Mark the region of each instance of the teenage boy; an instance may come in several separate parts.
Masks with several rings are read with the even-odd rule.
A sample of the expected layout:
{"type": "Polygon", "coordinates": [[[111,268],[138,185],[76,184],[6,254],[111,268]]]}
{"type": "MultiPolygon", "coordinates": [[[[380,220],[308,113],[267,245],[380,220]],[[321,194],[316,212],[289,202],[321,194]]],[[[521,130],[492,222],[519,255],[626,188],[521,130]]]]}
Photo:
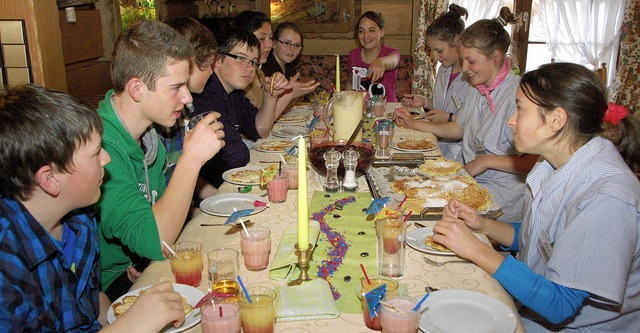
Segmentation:
{"type": "Polygon", "coordinates": [[[168,25],[159,21],[147,20],[134,25],[117,40],[114,48],[111,70],[114,89],[109,91],[99,105],[98,111],[104,122],[103,148],[110,154],[112,161],[106,168],[106,175],[100,202],[101,218],[99,229],[101,256],[101,287],[112,301],[126,292],[141,273],[149,260],[164,260],[162,241],[173,244],[178,236],[189,210],[199,171],[203,164],[224,146],[222,124],[216,121],[220,114],[213,112],[198,123],[196,127],[185,136],[182,153],[176,164],[171,180],[166,184],[163,172],[166,152],[152,124],[171,127],[181,115],[186,104],[193,102],[187,84],[190,77],[189,69],[192,52],[190,45],[184,37],[168,25]]]}
{"type": "Polygon", "coordinates": [[[293,98],[301,96],[313,90],[319,85],[315,82],[289,82],[280,72],[266,79],[264,87],[264,97],[262,108],[258,109],[244,96],[244,90],[252,81],[257,69],[261,66],[259,60],[260,42],[254,34],[243,29],[230,27],[217,34],[218,55],[214,63],[213,73],[202,94],[195,94],[193,104],[196,114],[204,113],[214,110],[221,114],[220,120],[224,125],[226,145],[221,152],[204,165],[200,173],[201,177],[217,188],[222,184],[222,173],[230,169],[246,165],[249,161],[249,150],[242,137],[252,141],[268,136],[277,118],[293,98]]]}
{"type": "MultiPolygon", "coordinates": [[[[98,280],[99,274],[97,225],[92,210],[83,207],[92,206],[99,198],[104,166],[110,162],[110,157],[101,146],[102,122],[98,114],[69,95],[33,85],[25,85],[8,90],[0,95],[0,206],[0,316],[0,332],[46,331],[65,332],[77,331],[92,332],[100,330],[99,313],[104,317],[110,303],[100,304],[98,280]]],[[[151,288],[123,315],[102,332],[134,331],[139,332],[157,332],[173,320],[178,327],[184,320],[180,295],[174,292],[170,283],[164,283],[151,288]]]]}

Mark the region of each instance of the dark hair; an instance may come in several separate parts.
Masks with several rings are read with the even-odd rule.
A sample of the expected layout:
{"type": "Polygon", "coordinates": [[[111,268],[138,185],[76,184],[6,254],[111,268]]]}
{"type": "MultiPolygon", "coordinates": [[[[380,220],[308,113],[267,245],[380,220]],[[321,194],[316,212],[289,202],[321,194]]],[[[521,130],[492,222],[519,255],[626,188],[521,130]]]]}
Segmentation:
{"type": "Polygon", "coordinates": [[[358,35],[359,26],[360,22],[365,18],[369,19],[375,22],[377,26],[381,29],[384,28],[384,22],[381,13],[372,11],[367,11],[360,16],[356,23],[355,28],[354,35],[356,39],[358,35]]]}
{"type": "Polygon", "coordinates": [[[468,17],[468,13],[465,8],[454,4],[450,4],[448,12],[441,15],[430,24],[426,31],[426,37],[434,37],[446,42],[451,45],[455,45],[454,40],[456,36],[462,34],[465,28],[465,24],[461,17],[464,16],[466,21],[468,17]]]}
{"type": "Polygon", "coordinates": [[[35,174],[40,167],[51,164],[61,172],[68,172],[73,166],[73,156],[78,148],[89,141],[93,132],[97,132],[101,136],[103,132],[103,123],[98,113],[77,99],[62,92],[29,84],[19,86],[0,93],[0,197],[16,197],[21,200],[28,199],[36,184],[35,174]]]}
{"type": "Polygon", "coordinates": [[[608,106],[604,88],[601,82],[592,71],[580,65],[571,63],[553,63],[542,65],[538,69],[525,73],[520,82],[519,86],[526,97],[538,106],[543,120],[546,113],[560,107],[566,111],[568,119],[567,124],[558,134],[564,136],[568,134],[574,134],[576,146],[582,144],[601,133],[602,127],[602,120],[608,106]]]}
{"type": "Polygon", "coordinates": [[[301,43],[303,43],[304,38],[303,33],[301,29],[297,24],[290,22],[281,22],[276,28],[273,34],[274,35],[274,39],[280,39],[280,37],[284,30],[290,30],[298,34],[301,38],[301,43]]]}
{"type": "Polygon", "coordinates": [[[244,29],[252,33],[261,28],[264,23],[271,23],[271,22],[268,16],[262,12],[249,10],[246,10],[241,12],[234,18],[233,22],[233,26],[244,29]]]}
{"type": "Polygon", "coordinates": [[[494,51],[498,50],[504,55],[507,53],[511,42],[510,37],[504,27],[510,23],[517,23],[518,21],[508,7],[501,7],[499,18],[491,19],[484,19],[476,22],[464,30],[459,40],[460,44],[467,48],[479,48],[483,54],[490,57],[494,51]]]}
{"type": "Polygon", "coordinates": [[[166,66],[177,61],[190,61],[192,57],[192,49],[186,38],[177,31],[165,23],[154,20],[144,20],[134,24],[129,30],[119,36],[114,46],[111,70],[114,92],[123,92],[128,81],[135,77],[140,78],[151,91],[155,90],[156,80],[160,77],[166,75],[166,66]]]}
{"type": "Polygon", "coordinates": [[[246,45],[249,50],[260,50],[260,42],[256,36],[253,33],[241,28],[231,27],[225,29],[223,33],[217,35],[218,53],[222,60],[225,56],[220,53],[229,53],[232,49],[238,45],[246,45]]]}
{"type": "Polygon", "coordinates": [[[217,46],[213,32],[196,20],[189,17],[178,17],[169,20],[166,23],[175,29],[186,38],[193,48],[194,56],[194,64],[201,70],[203,70],[210,66],[216,53],[217,46]]]}
{"type": "Polygon", "coordinates": [[[608,122],[603,123],[604,130],[603,135],[610,140],[616,145],[618,151],[631,170],[637,173],[640,172],[640,118],[629,111],[626,117],[620,120],[619,124],[615,126],[608,122]]]}

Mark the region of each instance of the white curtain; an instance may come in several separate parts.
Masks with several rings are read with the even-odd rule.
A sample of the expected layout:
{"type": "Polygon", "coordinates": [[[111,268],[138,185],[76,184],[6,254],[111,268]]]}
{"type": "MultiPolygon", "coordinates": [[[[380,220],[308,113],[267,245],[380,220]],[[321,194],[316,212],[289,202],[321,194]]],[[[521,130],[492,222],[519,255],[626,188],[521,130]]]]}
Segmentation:
{"type": "Polygon", "coordinates": [[[504,6],[505,0],[452,0],[448,3],[453,3],[467,9],[469,15],[467,20],[465,22],[466,27],[481,19],[490,19],[494,18],[498,16],[500,8],[504,6]]]}
{"type": "Polygon", "coordinates": [[[607,63],[608,73],[607,82],[611,82],[614,77],[618,53],[620,30],[624,17],[625,0],[576,0],[572,1],[560,0],[541,0],[543,10],[543,14],[548,32],[549,40],[549,46],[552,57],[557,61],[565,61],[578,62],[593,69],[599,68],[602,62],[607,63]]]}

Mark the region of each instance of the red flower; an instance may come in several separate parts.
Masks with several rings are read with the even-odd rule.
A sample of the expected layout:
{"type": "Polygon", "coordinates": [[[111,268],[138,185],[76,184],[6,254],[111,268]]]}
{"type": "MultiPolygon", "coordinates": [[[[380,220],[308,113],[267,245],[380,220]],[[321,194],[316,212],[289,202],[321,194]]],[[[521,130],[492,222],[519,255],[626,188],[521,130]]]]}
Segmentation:
{"type": "Polygon", "coordinates": [[[628,110],[626,107],[622,106],[615,105],[614,103],[609,103],[608,108],[604,116],[603,121],[608,122],[615,126],[619,125],[620,120],[625,118],[628,112],[628,110]]]}

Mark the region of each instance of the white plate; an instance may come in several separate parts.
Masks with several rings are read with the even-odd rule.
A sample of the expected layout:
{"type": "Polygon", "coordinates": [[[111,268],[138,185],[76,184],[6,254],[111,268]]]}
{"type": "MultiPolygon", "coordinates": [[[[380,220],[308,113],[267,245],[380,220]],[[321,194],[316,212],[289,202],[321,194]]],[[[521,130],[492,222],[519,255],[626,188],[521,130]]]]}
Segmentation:
{"type": "Polygon", "coordinates": [[[407,149],[398,147],[398,142],[401,142],[407,139],[405,138],[397,138],[397,139],[390,143],[390,147],[395,149],[397,150],[411,152],[427,152],[432,151],[437,149],[437,143],[434,143],[434,147],[433,148],[423,149],[407,149]]]}
{"type": "Polygon", "coordinates": [[[232,169],[225,171],[222,175],[223,180],[229,183],[239,185],[260,185],[260,182],[244,182],[232,180],[230,179],[230,175],[239,171],[248,170],[263,170],[263,168],[256,166],[244,166],[246,167],[241,167],[232,169]]]}
{"type": "Polygon", "coordinates": [[[272,131],[271,134],[276,137],[288,139],[291,139],[295,137],[301,136],[306,137],[309,135],[308,131],[305,127],[301,127],[297,126],[299,127],[283,127],[279,129],[275,130],[272,131]]]}
{"type": "Polygon", "coordinates": [[[516,327],[517,321],[512,310],[498,300],[478,292],[462,290],[439,290],[431,293],[421,307],[421,314],[419,328],[426,333],[456,333],[463,332],[486,333],[513,333],[516,327]]]}
{"type": "Polygon", "coordinates": [[[253,213],[248,215],[252,215],[260,212],[267,208],[266,206],[258,207],[254,207],[253,202],[258,200],[266,203],[266,199],[254,194],[228,193],[224,194],[215,195],[204,200],[200,204],[200,208],[206,213],[217,216],[228,217],[234,212],[234,208],[239,211],[245,209],[255,209],[253,213]]]}
{"type": "Polygon", "coordinates": [[[429,226],[425,227],[411,230],[407,232],[406,239],[406,244],[417,251],[438,255],[455,256],[455,253],[451,252],[443,252],[426,245],[424,242],[426,237],[433,234],[433,228],[429,226]]]}
{"type": "Polygon", "coordinates": [[[294,107],[289,111],[281,115],[276,121],[280,123],[299,123],[309,121],[312,115],[312,107],[308,109],[302,109],[294,107]]]}
{"type": "MultiPolygon", "coordinates": [[[[187,285],[174,283],[173,286],[174,290],[186,298],[189,305],[194,306],[205,296],[205,293],[194,287],[187,285]]],[[[195,309],[186,315],[184,324],[177,328],[168,325],[164,330],[160,331],[166,333],[180,332],[192,327],[200,322],[201,318],[199,309],[195,309]]],[[[113,309],[113,304],[120,302],[126,296],[138,296],[142,290],[146,290],[152,286],[148,286],[146,287],[140,288],[127,293],[118,298],[109,308],[107,315],[108,322],[113,323],[116,319],[113,309]]]]}
{"type": "Polygon", "coordinates": [[[266,150],[261,148],[261,145],[268,142],[273,141],[287,141],[292,143],[292,146],[294,143],[290,141],[292,140],[265,140],[257,142],[253,145],[253,149],[260,152],[271,153],[286,153],[286,151],[291,147],[288,147],[282,150],[266,150]]]}

